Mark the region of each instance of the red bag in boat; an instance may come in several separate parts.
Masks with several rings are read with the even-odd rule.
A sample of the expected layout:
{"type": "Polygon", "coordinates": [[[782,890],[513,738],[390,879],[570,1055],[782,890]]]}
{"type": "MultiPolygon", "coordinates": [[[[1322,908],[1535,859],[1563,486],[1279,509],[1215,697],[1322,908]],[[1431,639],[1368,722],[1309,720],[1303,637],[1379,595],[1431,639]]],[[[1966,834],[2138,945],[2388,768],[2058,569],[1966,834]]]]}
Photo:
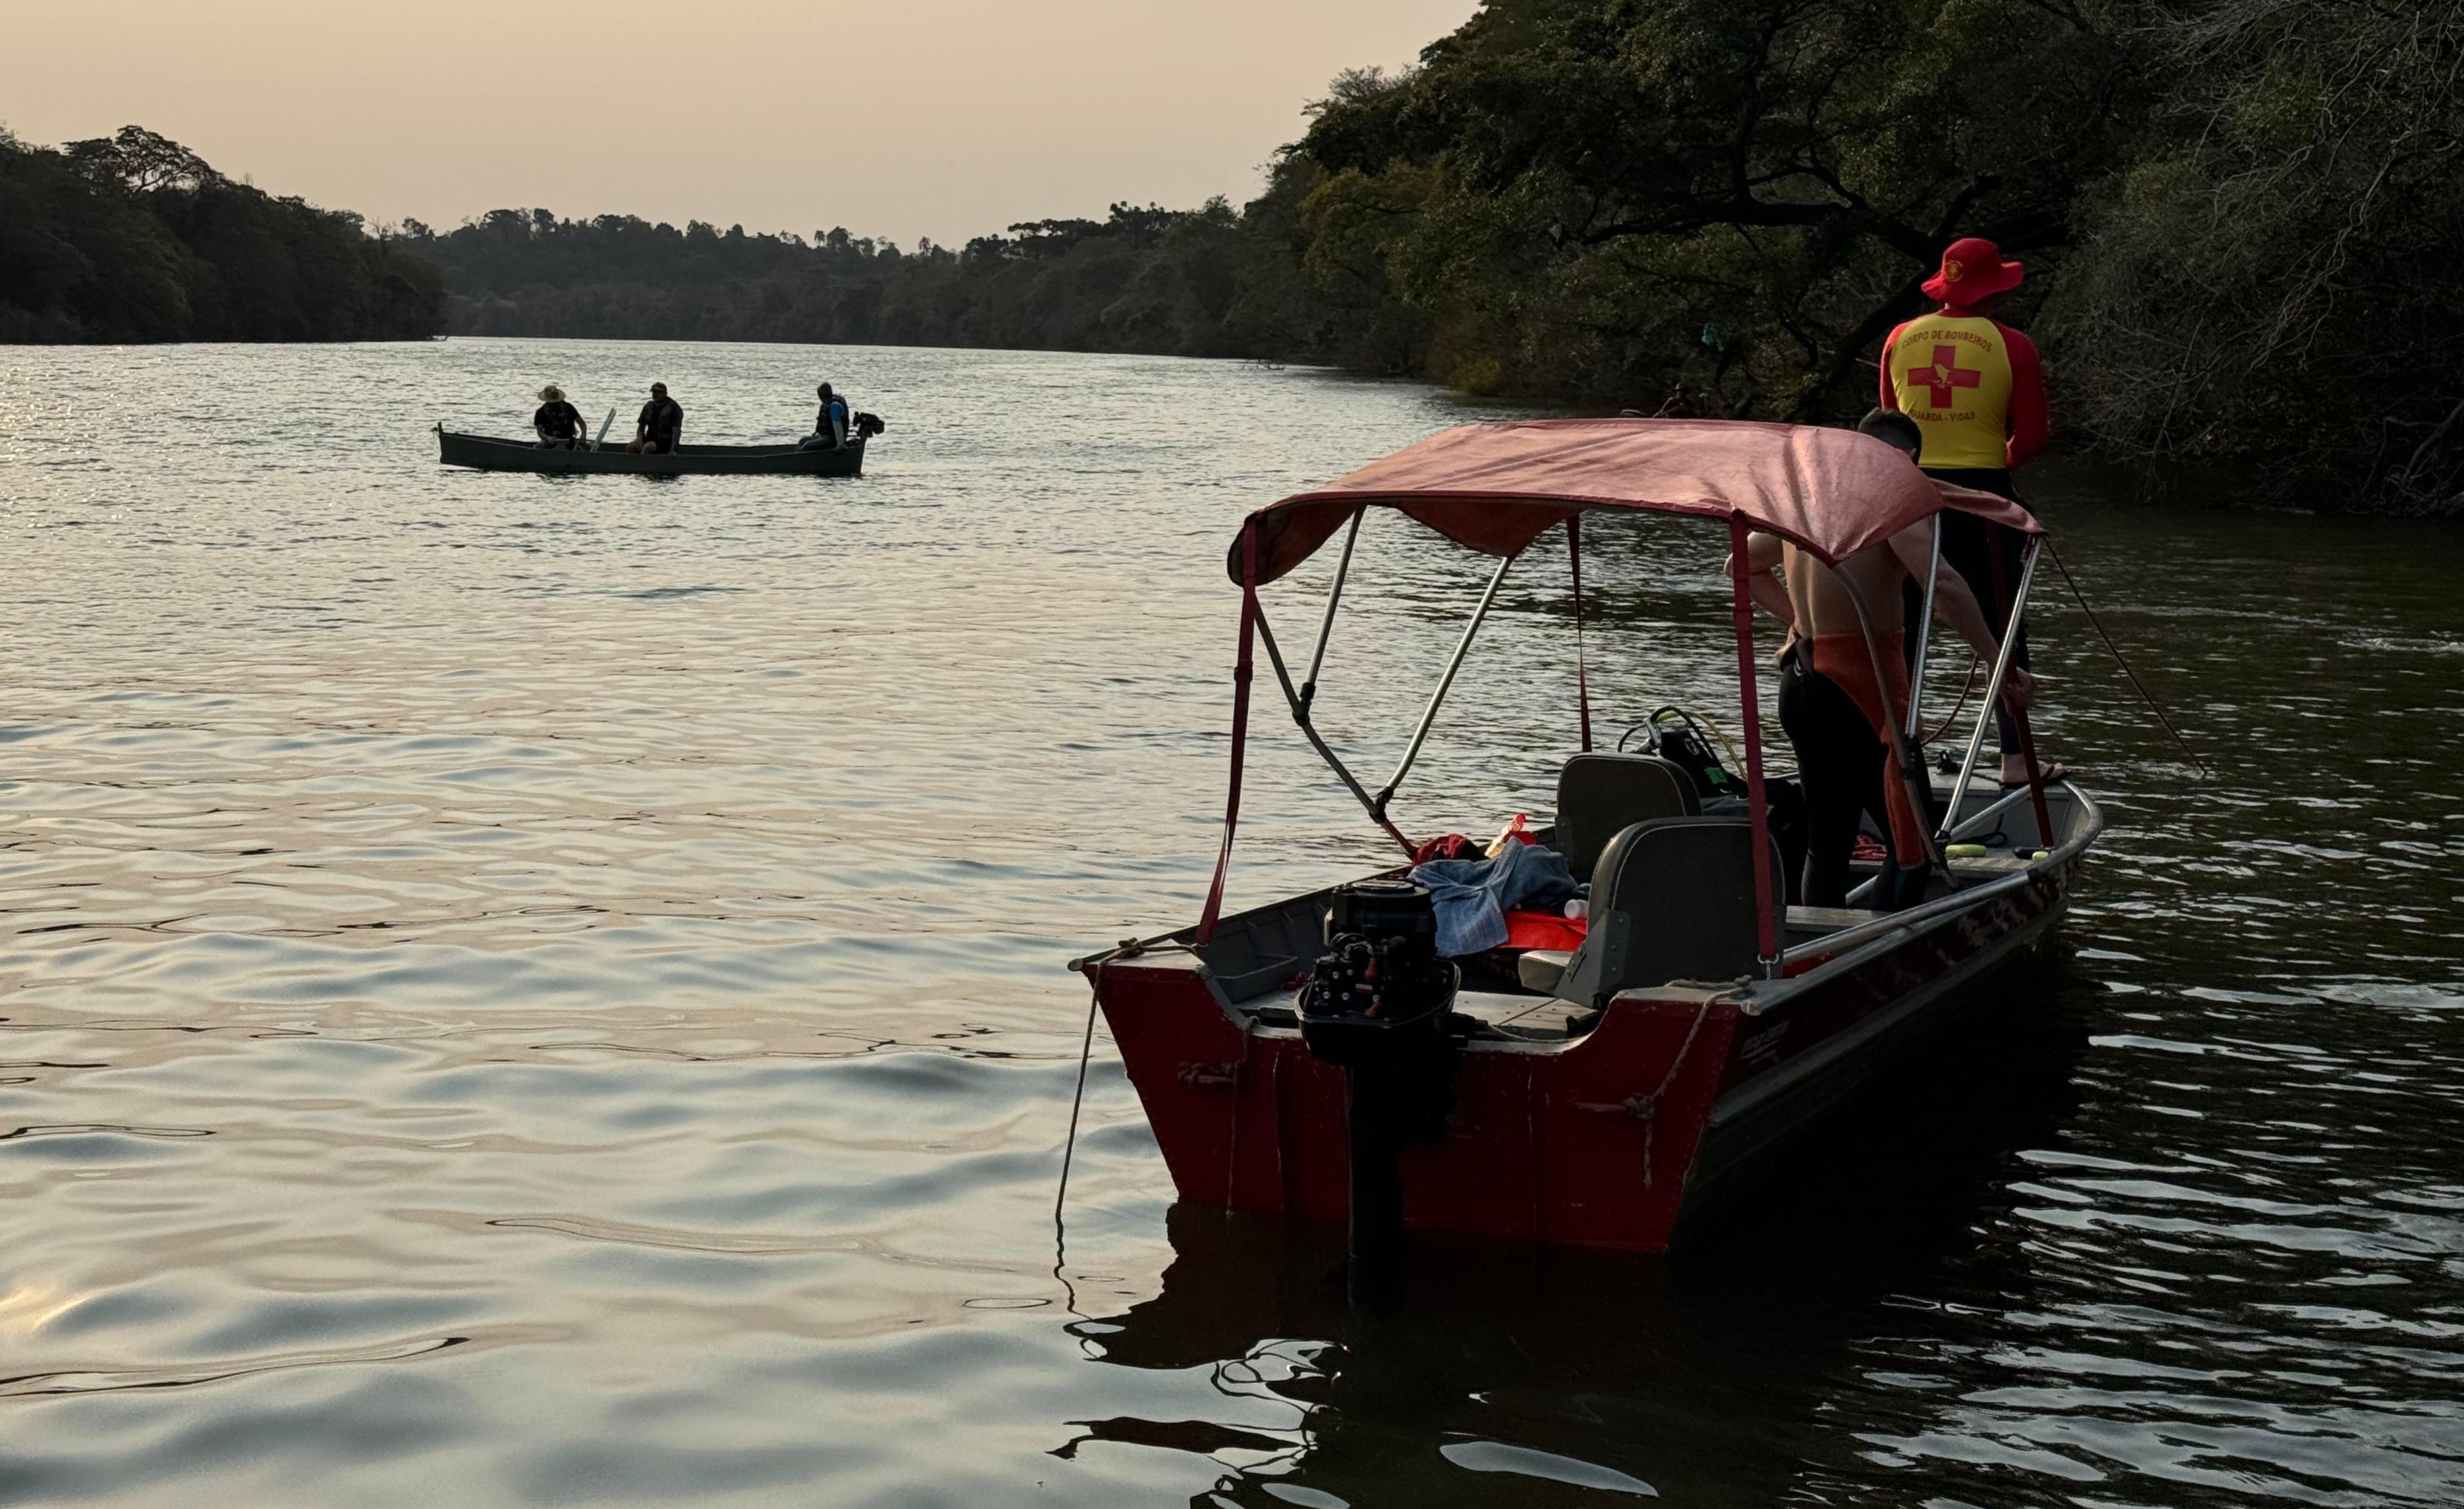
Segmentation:
{"type": "Polygon", "coordinates": [[[1503,947],[1520,950],[1540,949],[1573,951],[1587,936],[1587,921],[1568,919],[1558,913],[1524,910],[1508,910],[1504,913],[1508,937],[1503,947]]]}

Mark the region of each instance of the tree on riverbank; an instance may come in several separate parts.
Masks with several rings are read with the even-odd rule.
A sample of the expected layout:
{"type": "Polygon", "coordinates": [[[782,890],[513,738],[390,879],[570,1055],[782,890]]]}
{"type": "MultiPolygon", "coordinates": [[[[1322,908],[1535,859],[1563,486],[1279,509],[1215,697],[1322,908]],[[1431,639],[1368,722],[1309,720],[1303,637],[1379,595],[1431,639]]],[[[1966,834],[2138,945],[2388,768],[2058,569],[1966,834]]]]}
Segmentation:
{"type": "Polygon", "coordinates": [[[1242,267],[1254,258],[1239,216],[1220,199],[1192,212],[1114,204],[1106,220],[1066,219],[1021,224],[953,250],[923,242],[911,252],[837,229],[804,237],[690,222],[683,230],[619,214],[567,221],[542,210],[495,211],[445,233],[412,223],[404,244],[444,267],[451,295],[449,317],[454,333],[791,341],[1222,355],[1246,354],[1233,306],[1242,267]]]}
{"type": "Polygon", "coordinates": [[[366,233],[358,216],[275,196],[220,175],[193,152],[154,133],[130,125],[109,139],[73,143],[57,150],[30,147],[0,132],[0,342],[317,341],[426,338],[442,328],[442,282],[434,266],[366,233]]]}
{"type": "Polygon", "coordinates": [[[1411,368],[1461,387],[1571,401],[1777,418],[1844,418],[1870,402],[1878,343],[1892,322],[1923,306],[1916,284],[1949,239],[1980,233],[2025,256],[2033,276],[2013,314],[2024,324],[2050,295],[2039,331],[2067,439],[2112,453],[2244,462],[2255,487],[2288,499],[2381,511],[2464,513],[2464,0],[1490,0],[1407,75],[1341,78],[1283,166],[1315,179],[1298,204],[1299,262],[1320,287],[1376,285],[1416,318],[1411,368]]]}
{"type": "Polygon", "coordinates": [[[1297,147],[1326,177],[1303,205],[1315,266],[1373,263],[1429,323],[1424,369],[1462,388],[1652,407],[1681,388],[1705,412],[1798,419],[1851,414],[1870,402],[1873,348],[1892,325],[1925,306],[1918,285],[1952,237],[1982,233],[2038,261],[2067,241],[2071,206],[2082,184],[2111,168],[2133,122],[2137,90],[2128,50],[2076,11],[2014,0],[1493,0],[1402,76],[1342,78],[1297,147]]]}
{"type": "Polygon", "coordinates": [[[2061,363],[2071,421],[2109,450],[2256,462],[2294,497],[2381,511],[2453,512],[2464,506],[2464,5],[2448,0],[2394,6],[2215,0],[2144,38],[2174,87],[2155,129],[2128,167],[2088,197],[2089,234],[2048,312],[2048,344],[2061,363]]]}
{"type": "Polygon", "coordinates": [[[1924,303],[1918,284],[1950,239],[1987,234],[2031,269],[2008,316],[2035,329],[2055,391],[2057,440],[2124,455],[2245,463],[2255,487],[2290,500],[2386,511],[2464,513],[2464,8],[2460,0],[1488,0],[1405,73],[1341,76],[1247,206],[1111,206],[1106,218],[1037,220],[954,249],[862,239],[501,210],[451,231],[369,239],[354,219],[230,184],[178,147],[136,130],[50,154],[0,142],[0,339],[254,339],[424,332],[443,314],[455,333],[904,344],[1298,359],[1590,408],[1837,422],[1866,407],[1881,335],[1924,303]]]}

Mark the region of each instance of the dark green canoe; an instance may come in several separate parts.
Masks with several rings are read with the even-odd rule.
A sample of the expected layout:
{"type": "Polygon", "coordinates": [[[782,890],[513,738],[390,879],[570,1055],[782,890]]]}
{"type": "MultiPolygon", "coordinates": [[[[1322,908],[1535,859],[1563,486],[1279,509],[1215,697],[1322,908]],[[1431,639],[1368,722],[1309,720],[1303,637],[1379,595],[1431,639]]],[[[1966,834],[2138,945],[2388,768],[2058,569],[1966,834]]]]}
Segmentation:
{"type": "Polygon", "coordinates": [[[866,445],[861,437],[850,440],[844,449],[803,452],[791,444],[749,446],[682,445],[672,454],[642,455],[613,447],[592,450],[544,449],[528,442],[443,431],[437,428],[442,463],[480,469],[557,474],[699,475],[751,475],[860,477],[866,445]]]}

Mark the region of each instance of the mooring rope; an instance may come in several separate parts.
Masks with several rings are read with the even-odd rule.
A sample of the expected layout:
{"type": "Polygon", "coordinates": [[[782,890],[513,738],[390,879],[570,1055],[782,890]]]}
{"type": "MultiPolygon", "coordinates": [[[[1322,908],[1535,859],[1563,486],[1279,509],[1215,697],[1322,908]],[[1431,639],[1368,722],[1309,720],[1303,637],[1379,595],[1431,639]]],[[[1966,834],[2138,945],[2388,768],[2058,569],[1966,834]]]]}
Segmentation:
{"type": "Polygon", "coordinates": [[[1654,1182],[1653,1167],[1657,1114],[1662,1098],[1674,1085],[1712,1008],[1721,1002],[1717,992],[1703,1001],[1660,1085],[1651,1092],[1610,1103],[1575,1102],[1574,1109],[1595,1112],[1620,1112],[1633,1115],[1643,1122],[1642,1157],[1644,1188],[1651,1188],[1654,1182]]]}
{"type": "Polygon", "coordinates": [[[1971,653],[1961,692],[1952,708],[1946,714],[1941,722],[1931,729],[1923,731],[1918,742],[1923,745],[1929,745],[1937,742],[1955,725],[1975,687],[1976,675],[1983,663],[1982,658],[1971,653]]]}
{"type": "Polygon", "coordinates": [[[2145,686],[2086,602],[2083,593],[2049,537],[2045,536],[2045,544],[2083,613],[2138,694],[2203,779],[2211,774],[2175,726],[2160,703],[2145,686]]]}
{"type": "Polygon", "coordinates": [[[1100,999],[1099,991],[1090,977],[1090,993],[1076,1082],[1055,1203],[1056,1224],[1061,1220],[1073,1158],[1075,1139],[1078,1131],[1091,1055],[1091,1043],[1100,999]]]}

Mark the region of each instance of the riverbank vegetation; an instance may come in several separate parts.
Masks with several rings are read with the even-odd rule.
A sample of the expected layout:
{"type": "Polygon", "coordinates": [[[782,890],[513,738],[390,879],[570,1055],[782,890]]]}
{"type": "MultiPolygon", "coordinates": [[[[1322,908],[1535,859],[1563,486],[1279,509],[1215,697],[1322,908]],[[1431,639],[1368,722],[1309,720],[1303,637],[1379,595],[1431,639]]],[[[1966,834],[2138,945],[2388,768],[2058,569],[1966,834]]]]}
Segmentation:
{"type": "Polygon", "coordinates": [[[0,131],[0,343],[213,341],[326,341],[425,338],[442,330],[443,282],[435,265],[367,233],[358,216],[272,195],[221,175],[192,150],[132,125],[111,138],[72,143],[55,150],[26,145],[0,131]]]}
{"type": "MultiPolygon", "coordinates": [[[[453,229],[365,237],[353,219],[256,194],[250,212],[319,228],[350,321],[409,328],[433,316],[436,267],[454,333],[766,340],[1122,351],[1321,362],[1581,408],[1839,422],[1871,403],[1880,338],[1925,304],[1920,284],[1949,239],[1982,233],[2029,265],[2029,280],[2001,311],[2045,349],[2061,440],[2111,454],[2240,465],[2259,489],[2318,506],[2464,513],[2464,0],[1489,0],[1403,74],[1339,77],[1246,206],[1111,207],[1105,218],[1035,221],[953,248],[856,237],[500,210],[453,229]]],[[[238,193],[199,163],[165,173],[142,132],[114,143],[0,152],[1,300],[0,322],[121,340],[144,330],[300,327],[223,290],[243,276],[188,231],[198,200],[238,193]],[[11,211],[51,192],[99,248],[57,257],[11,211]]]]}
{"type": "Polygon", "coordinates": [[[1350,73],[1335,81],[1254,202],[1177,212],[1115,205],[1107,220],[1043,221],[956,248],[899,249],[833,231],[804,237],[507,211],[412,243],[447,269],[455,330],[1008,345],[1319,361],[1587,408],[1842,421],[1871,402],[1880,338],[1925,303],[1919,286],[1950,238],[1983,233],[2027,262],[2032,276],[2003,315],[2035,330],[2047,354],[2063,437],[2117,455],[2242,464],[2258,487],[2322,506],[2452,513],[2464,487],[2464,0],[2384,7],[2327,0],[1490,0],[1405,74],[1350,73]]]}
{"type": "Polygon", "coordinates": [[[1114,205],[1106,220],[1046,220],[948,250],[925,240],[911,250],[833,230],[804,237],[690,222],[683,230],[621,214],[568,221],[544,211],[497,211],[441,235],[412,221],[402,244],[444,266],[451,292],[449,314],[454,333],[783,341],[1233,355],[1244,350],[1244,336],[1228,315],[1245,252],[1237,214],[1221,200],[1192,213],[1114,205]]]}

